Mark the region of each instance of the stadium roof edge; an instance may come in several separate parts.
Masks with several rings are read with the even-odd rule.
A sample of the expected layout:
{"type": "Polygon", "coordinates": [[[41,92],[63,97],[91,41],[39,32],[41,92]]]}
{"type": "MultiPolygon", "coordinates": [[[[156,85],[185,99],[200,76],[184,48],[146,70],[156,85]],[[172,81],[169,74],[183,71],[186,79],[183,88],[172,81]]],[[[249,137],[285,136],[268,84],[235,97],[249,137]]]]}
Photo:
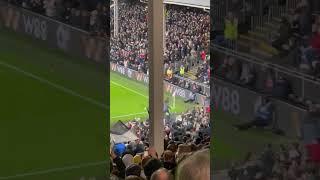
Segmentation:
{"type": "Polygon", "coordinates": [[[193,7],[197,8],[210,9],[210,1],[208,0],[164,0],[164,3],[167,4],[172,4],[186,6],[193,7]]]}

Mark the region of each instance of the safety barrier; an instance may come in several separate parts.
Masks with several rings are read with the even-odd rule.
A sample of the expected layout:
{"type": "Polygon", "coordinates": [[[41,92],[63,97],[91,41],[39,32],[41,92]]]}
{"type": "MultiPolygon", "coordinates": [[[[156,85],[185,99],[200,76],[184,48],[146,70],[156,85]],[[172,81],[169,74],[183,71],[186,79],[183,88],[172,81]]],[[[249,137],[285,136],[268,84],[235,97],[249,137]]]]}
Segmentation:
{"type": "Polygon", "coordinates": [[[257,77],[261,77],[257,81],[264,79],[266,75],[265,71],[268,69],[274,71],[276,76],[281,76],[289,80],[291,83],[295,93],[299,96],[306,99],[312,99],[313,101],[320,102],[320,98],[318,95],[317,89],[320,87],[320,79],[304,73],[299,72],[296,70],[287,68],[287,67],[271,63],[257,58],[248,54],[236,51],[219,46],[215,45],[212,45],[212,49],[215,56],[213,61],[221,61],[226,55],[234,57],[236,60],[241,61],[245,63],[249,63],[254,65],[254,67],[257,71],[257,77]]]}
{"type": "MultiPolygon", "coordinates": [[[[256,110],[262,99],[268,95],[261,93],[257,92],[241,86],[226,81],[218,78],[213,78],[214,85],[211,89],[212,100],[214,98],[214,107],[218,109],[223,112],[233,115],[237,117],[240,123],[247,122],[253,119],[256,110]]],[[[296,106],[282,100],[271,98],[271,100],[275,107],[274,122],[277,127],[285,132],[286,136],[294,138],[303,136],[302,130],[305,119],[307,115],[307,110],[301,107],[296,106]]]]}

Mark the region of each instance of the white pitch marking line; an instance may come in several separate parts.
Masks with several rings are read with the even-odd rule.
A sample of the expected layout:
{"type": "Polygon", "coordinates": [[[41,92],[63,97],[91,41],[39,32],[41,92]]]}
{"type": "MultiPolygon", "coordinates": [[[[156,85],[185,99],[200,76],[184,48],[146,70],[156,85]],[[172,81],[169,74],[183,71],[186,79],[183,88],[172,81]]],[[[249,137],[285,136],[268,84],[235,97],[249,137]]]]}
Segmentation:
{"type": "Polygon", "coordinates": [[[147,114],[147,112],[142,112],[140,113],[136,113],[124,115],[116,116],[110,118],[112,119],[117,118],[128,117],[136,115],[147,114]]]}
{"type": "Polygon", "coordinates": [[[76,92],[72,90],[57,84],[50,81],[46,79],[40,77],[29,72],[23,70],[15,66],[2,61],[0,61],[0,65],[16,71],[29,77],[39,81],[42,83],[46,84],[57,89],[66,93],[73,96],[78,97],[81,99],[97,106],[106,109],[108,109],[108,107],[104,104],[93,99],[85,96],[83,96],[76,92]]]}
{"type": "Polygon", "coordinates": [[[113,81],[110,81],[111,83],[123,88],[134,93],[142,96],[148,99],[149,97],[136,91],[132,89],[117,83],[113,81]]]}
{"type": "Polygon", "coordinates": [[[5,180],[19,178],[29,176],[41,175],[46,174],[57,172],[63,172],[68,170],[79,169],[87,167],[98,166],[102,165],[106,165],[107,162],[105,161],[100,161],[98,162],[94,162],[77,165],[69,166],[60,168],[56,168],[40,171],[31,172],[20,174],[18,174],[10,176],[0,177],[0,180],[5,180]]]}

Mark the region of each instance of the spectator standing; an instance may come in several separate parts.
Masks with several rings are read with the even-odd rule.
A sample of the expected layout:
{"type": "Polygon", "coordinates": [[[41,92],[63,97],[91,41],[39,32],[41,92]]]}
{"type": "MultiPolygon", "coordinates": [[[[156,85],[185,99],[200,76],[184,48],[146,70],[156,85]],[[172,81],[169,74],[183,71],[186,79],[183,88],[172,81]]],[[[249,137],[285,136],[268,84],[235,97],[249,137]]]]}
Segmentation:
{"type": "Polygon", "coordinates": [[[56,7],[56,0],[44,0],[44,6],[43,6],[45,10],[45,14],[49,17],[56,17],[57,10],[56,7]]]}
{"type": "Polygon", "coordinates": [[[273,106],[271,101],[270,101],[267,97],[257,109],[255,113],[255,116],[253,120],[247,123],[239,124],[240,125],[235,125],[236,128],[240,130],[246,130],[250,128],[255,126],[260,127],[265,127],[271,124],[272,123],[273,115],[273,106]]]}
{"type": "Polygon", "coordinates": [[[238,19],[231,13],[233,12],[229,12],[226,18],[225,19],[225,25],[224,36],[228,47],[234,49],[235,44],[238,37],[238,19]]]}

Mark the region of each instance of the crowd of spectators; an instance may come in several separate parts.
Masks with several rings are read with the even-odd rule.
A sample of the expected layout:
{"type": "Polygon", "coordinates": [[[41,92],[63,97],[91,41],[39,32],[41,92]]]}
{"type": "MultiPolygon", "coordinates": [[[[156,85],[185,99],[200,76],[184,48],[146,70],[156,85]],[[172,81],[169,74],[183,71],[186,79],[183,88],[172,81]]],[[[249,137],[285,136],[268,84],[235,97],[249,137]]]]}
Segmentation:
{"type": "Polygon", "coordinates": [[[119,32],[117,37],[113,36],[113,31],[111,31],[111,44],[110,59],[115,62],[119,64],[129,68],[135,70],[148,74],[148,66],[147,47],[148,43],[147,38],[147,30],[148,32],[147,23],[147,11],[146,7],[143,3],[137,2],[133,2],[119,3],[119,32]]]}
{"type": "Polygon", "coordinates": [[[106,1],[100,0],[7,0],[11,3],[17,5],[35,12],[58,20],[84,30],[88,31],[94,35],[97,35],[102,37],[106,37],[109,29],[109,9],[109,5],[106,1]]]}
{"type": "Polygon", "coordinates": [[[289,78],[285,76],[277,74],[274,70],[267,68],[263,68],[259,66],[249,63],[243,62],[231,56],[225,56],[223,60],[219,61],[214,61],[215,77],[221,78],[225,80],[239,85],[250,89],[271,97],[286,101],[290,103],[307,109],[311,105],[316,105],[320,103],[315,99],[308,99],[301,96],[297,94],[296,90],[289,78]]]}
{"type": "MultiPolygon", "coordinates": [[[[200,9],[184,7],[185,6],[167,5],[166,8],[166,40],[164,54],[164,73],[169,80],[175,75],[184,76],[193,67],[199,67],[196,73],[196,80],[209,84],[209,74],[210,72],[208,66],[210,57],[209,56],[210,21],[208,13],[200,9]]],[[[148,58],[147,54],[148,48],[147,33],[148,29],[147,24],[147,5],[138,1],[124,2],[119,1],[119,32],[117,37],[114,36],[112,31],[111,44],[111,60],[132,69],[148,74],[148,58]]],[[[111,20],[113,22],[113,15],[111,20]]]]}
{"type": "MultiPolygon", "coordinates": [[[[301,0],[297,1],[291,1],[296,3],[293,9],[289,9],[285,14],[281,14],[278,28],[270,29],[270,44],[280,52],[278,57],[273,57],[272,63],[279,63],[295,71],[299,71],[311,75],[315,79],[319,77],[320,73],[320,39],[319,16],[312,13],[314,7],[310,6],[316,2],[306,0],[301,0]]],[[[225,56],[223,60],[215,63],[215,73],[226,80],[245,86],[249,88],[280,99],[286,100],[294,104],[308,108],[309,105],[318,103],[316,99],[310,100],[303,97],[305,95],[298,94],[296,89],[297,85],[293,77],[285,76],[280,72],[276,72],[272,69],[264,68],[264,65],[258,65],[247,62],[241,61],[233,57],[225,56]]],[[[238,31],[244,33],[243,29],[247,29],[240,25],[247,21],[240,16],[245,12],[251,16],[255,16],[260,13],[256,13],[254,1],[245,1],[243,6],[240,10],[233,8],[228,14],[225,19],[225,27],[223,37],[219,36],[213,42],[231,49],[238,37],[238,31]],[[250,2],[254,4],[247,4],[250,2]]],[[[286,1],[279,0],[277,1],[266,1],[263,5],[263,15],[267,15],[273,6],[285,9],[286,1]]],[[[236,0],[234,3],[243,3],[236,0]]],[[[252,24],[247,24],[249,28],[252,24]]]]}
{"type": "Polygon", "coordinates": [[[308,144],[304,145],[297,143],[283,144],[278,147],[278,150],[270,144],[266,145],[265,149],[260,153],[255,153],[249,152],[245,158],[243,162],[240,162],[241,165],[233,164],[228,173],[231,180],[249,180],[253,179],[266,180],[313,180],[320,179],[320,143],[319,139],[315,139],[314,141],[308,144]]]}
{"type": "Polygon", "coordinates": [[[173,77],[170,79],[165,79],[167,80],[173,84],[176,85],[185,89],[187,89],[194,93],[202,94],[208,96],[209,96],[209,88],[202,85],[194,81],[177,77],[173,77]]]}
{"type": "Polygon", "coordinates": [[[252,64],[240,61],[235,58],[231,56],[226,56],[223,60],[215,63],[215,71],[216,75],[221,77],[228,81],[239,84],[272,96],[281,98],[288,99],[288,95],[292,93],[292,88],[289,81],[285,78],[280,75],[276,77],[275,72],[267,68],[262,71],[258,72],[258,67],[252,64]],[[264,76],[260,75],[263,74],[264,76]]]}
{"type": "Polygon", "coordinates": [[[311,7],[307,0],[303,0],[298,4],[297,8],[289,12],[288,16],[282,17],[281,23],[278,31],[278,35],[272,43],[275,48],[286,55],[288,54],[291,64],[296,67],[301,71],[308,74],[314,75],[315,77],[319,77],[320,67],[320,48],[319,44],[320,40],[319,38],[320,36],[319,19],[318,15],[312,15],[311,7]]]}
{"type": "MultiPolygon", "coordinates": [[[[197,68],[194,75],[199,83],[209,84],[210,73],[209,62],[209,39],[210,33],[209,24],[210,26],[209,14],[200,9],[171,5],[167,5],[166,19],[167,23],[166,28],[166,41],[164,55],[164,72],[166,79],[189,89],[197,93],[203,92],[198,87],[197,83],[191,83],[188,81],[180,82],[181,78],[175,78],[176,75],[182,77],[193,67],[197,68]]],[[[117,37],[113,36],[113,28],[111,28],[111,49],[110,54],[111,60],[126,67],[148,74],[148,59],[147,52],[148,48],[147,31],[147,8],[146,4],[139,1],[120,1],[119,6],[119,34],[117,37]]],[[[109,12],[109,8],[107,3],[101,0],[7,0],[11,3],[58,20],[71,25],[88,31],[95,35],[102,36],[106,36],[109,26],[114,27],[114,18],[113,11],[109,12]],[[108,21],[110,15],[110,25],[108,21]]]]}
{"type": "Polygon", "coordinates": [[[264,40],[266,44],[270,44],[275,50],[269,49],[265,51],[272,51],[276,56],[272,56],[272,62],[283,64],[283,62],[295,69],[304,73],[309,74],[318,78],[320,75],[320,30],[319,25],[320,19],[316,7],[319,3],[312,0],[301,0],[297,1],[291,0],[291,3],[296,3],[292,9],[286,8],[288,1],[278,0],[262,1],[262,12],[257,12],[259,3],[252,1],[244,1],[234,0],[231,4],[224,20],[224,29],[222,33],[214,35],[214,43],[225,47],[238,50],[237,47],[237,41],[239,37],[239,34],[247,34],[249,30],[253,31],[258,26],[267,30],[268,38],[264,40]],[[270,14],[272,10],[277,9],[285,9],[288,11],[280,14],[276,18],[280,19],[280,22],[272,21],[269,17],[267,22],[263,22],[257,24],[253,24],[252,17],[260,16],[264,17],[271,16],[270,14]],[[267,23],[271,23],[275,24],[272,29],[265,27],[267,23]]]}
{"type": "Polygon", "coordinates": [[[183,180],[187,179],[192,180],[210,179],[210,154],[209,150],[210,146],[210,120],[208,110],[203,107],[196,107],[179,116],[171,115],[166,115],[164,120],[165,124],[165,128],[163,132],[165,133],[164,144],[164,153],[158,154],[153,147],[150,147],[148,138],[150,129],[148,120],[143,122],[136,120],[134,120],[128,123],[128,127],[140,138],[133,142],[119,143],[114,145],[110,151],[111,157],[111,175],[110,179],[131,179],[133,175],[137,179],[160,180],[159,176],[164,174],[166,178],[161,180],[169,180],[170,177],[179,180],[183,180]]]}

